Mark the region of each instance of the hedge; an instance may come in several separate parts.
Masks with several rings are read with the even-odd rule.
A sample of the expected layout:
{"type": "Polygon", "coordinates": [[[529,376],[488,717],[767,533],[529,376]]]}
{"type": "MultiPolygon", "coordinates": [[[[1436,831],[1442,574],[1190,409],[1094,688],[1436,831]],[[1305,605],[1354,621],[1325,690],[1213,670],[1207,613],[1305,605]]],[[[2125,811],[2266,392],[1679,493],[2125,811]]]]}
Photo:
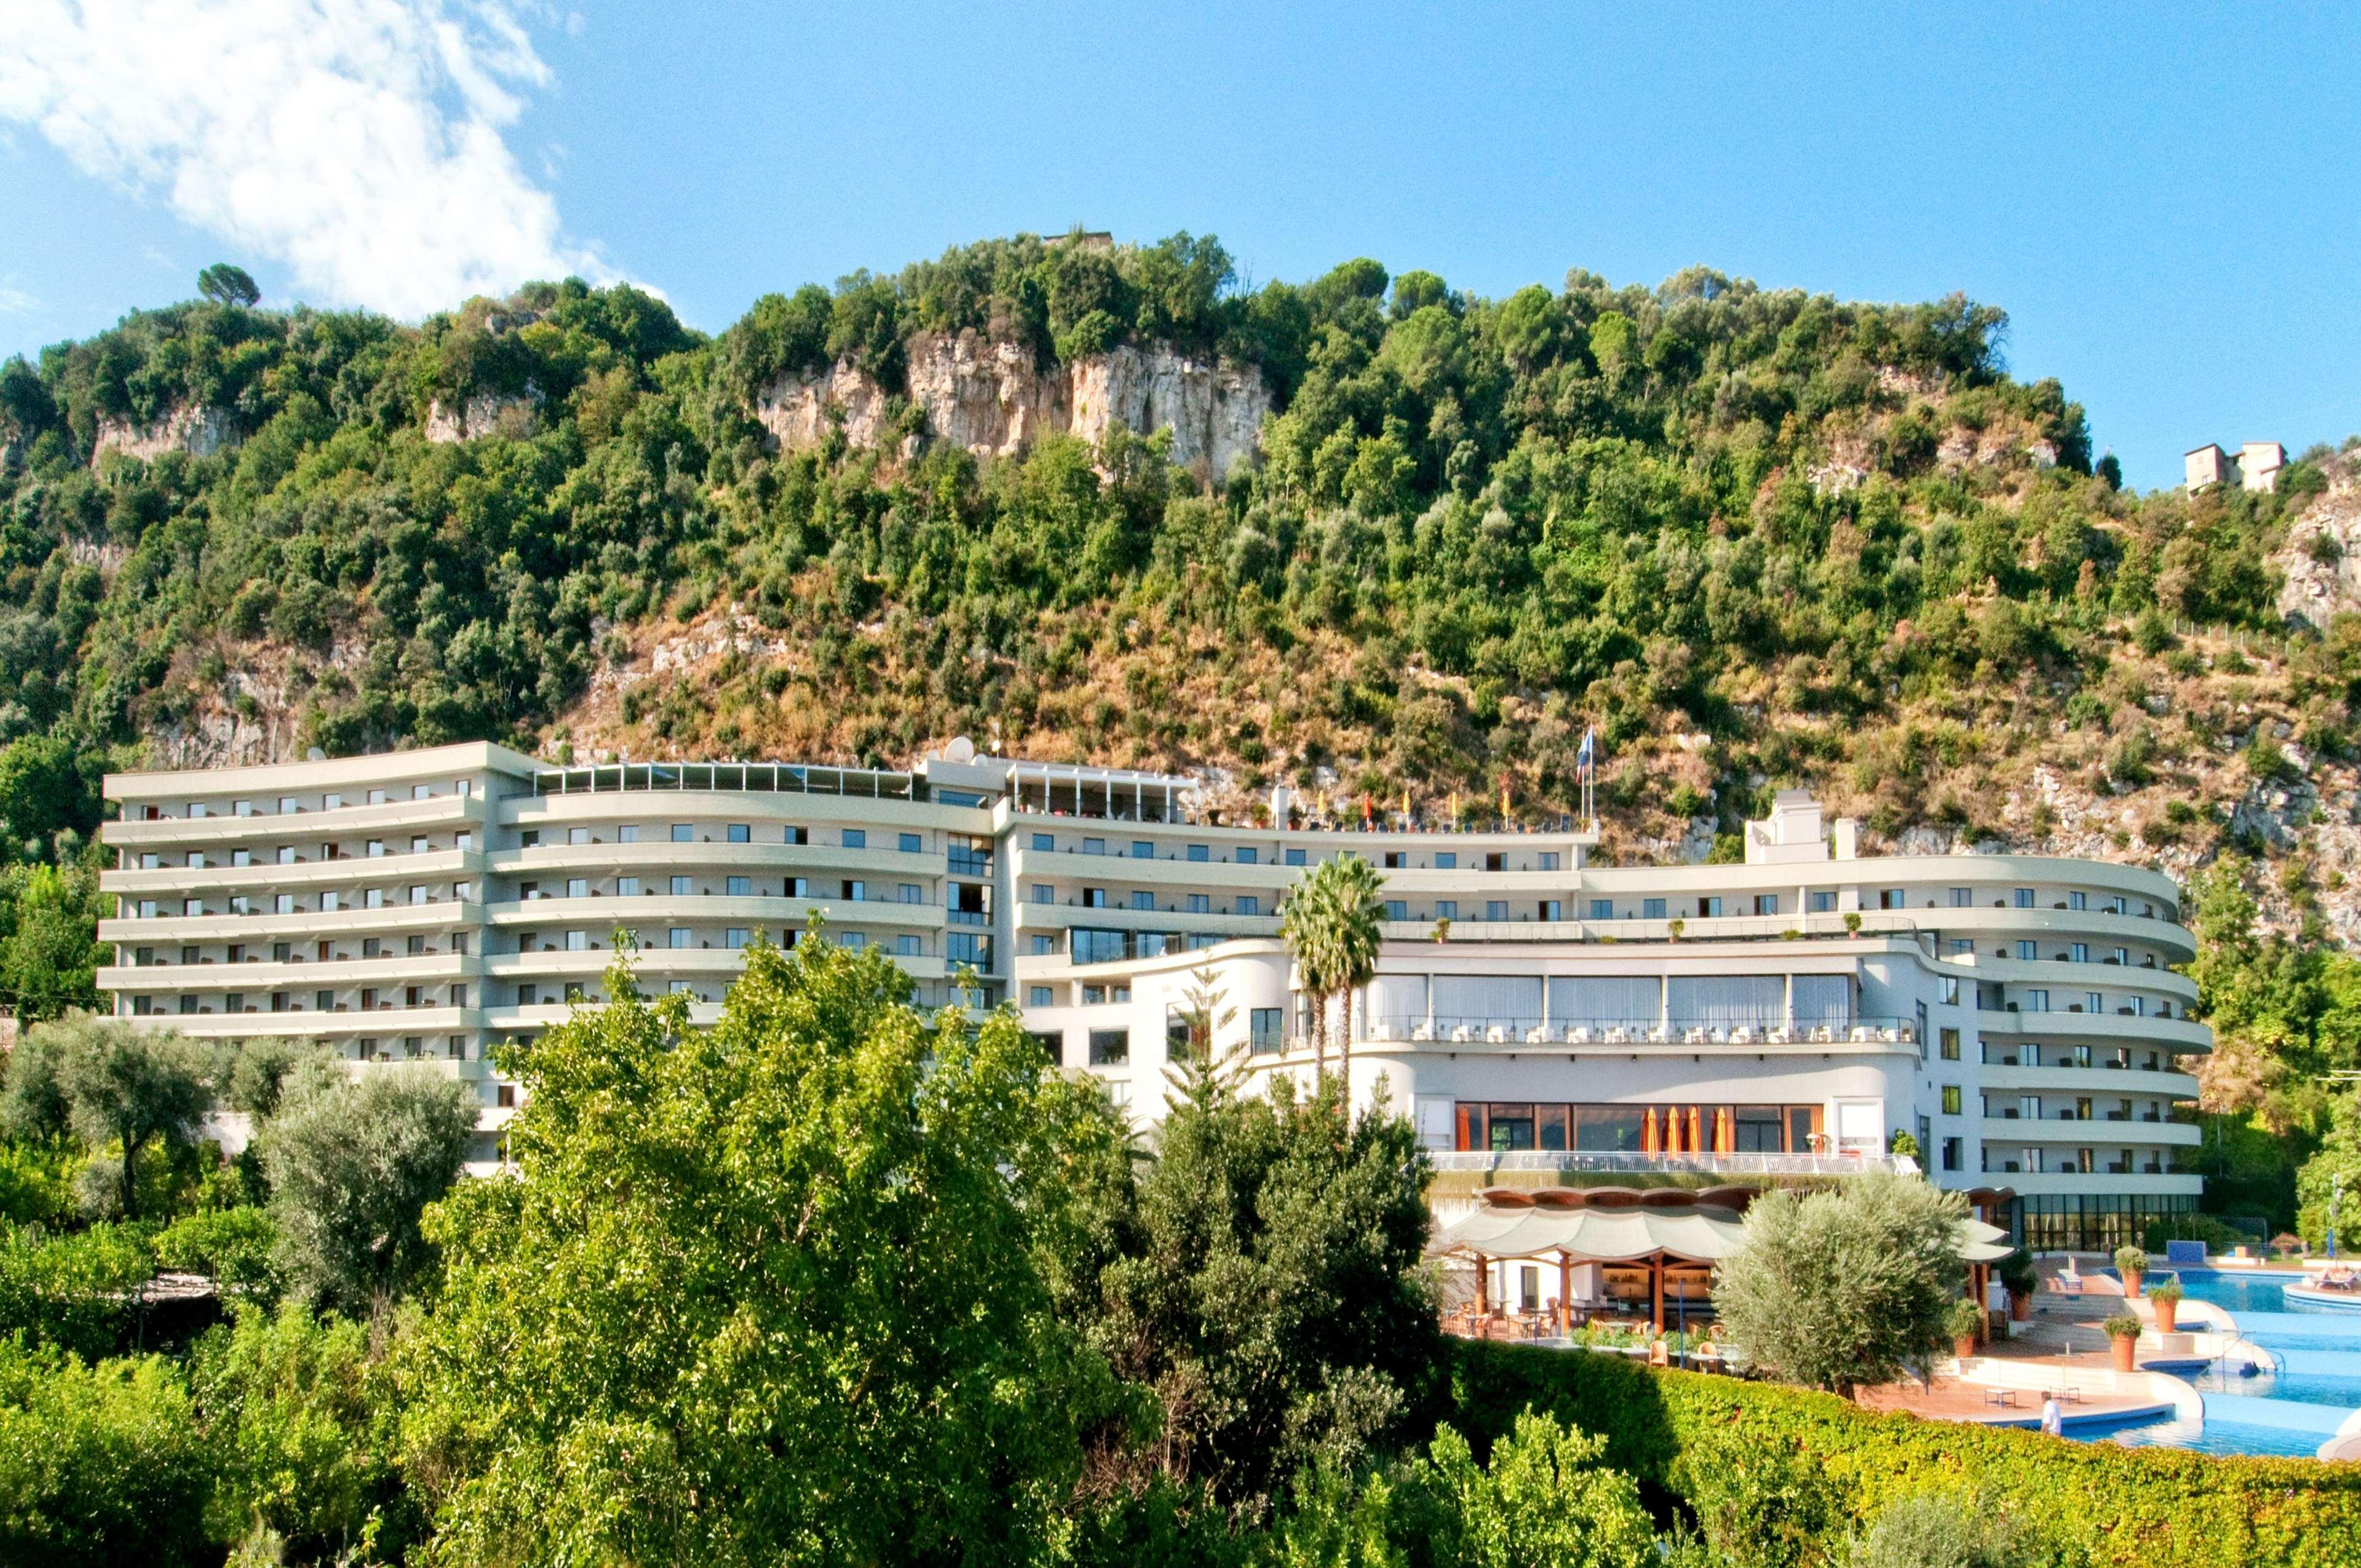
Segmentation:
{"type": "Polygon", "coordinates": [[[1975,1492],[2069,1539],[2088,1540],[2094,1565],[2186,1568],[2348,1568],[2361,1562],[2361,1464],[2290,1458],[2217,1457],[2167,1448],[2129,1448],[2048,1437],[2037,1432],[1868,1412],[1834,1395],[1703,1374],[1648,1368],[1620,1356],[1455,1341],[1447,1418],[1484,1452],[1526,1408],[1552,1414],[1607,1438],[1609,1462],[1668,1489],[1684,1443],[1708,1429],[1735,1428],[1765,1445],[1788,1444],[1838,1488],[1854,1519],[1867,1520],[1893,1498],[1925,1491],[1975,1492]]]}

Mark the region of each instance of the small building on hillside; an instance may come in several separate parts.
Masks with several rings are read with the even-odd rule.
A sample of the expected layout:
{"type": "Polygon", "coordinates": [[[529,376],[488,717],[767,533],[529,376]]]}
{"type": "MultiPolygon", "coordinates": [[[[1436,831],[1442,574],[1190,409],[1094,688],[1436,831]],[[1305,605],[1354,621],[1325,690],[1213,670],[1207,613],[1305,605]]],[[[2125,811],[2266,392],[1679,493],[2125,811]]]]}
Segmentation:
{"type": "Polygon", "coordinates": [[[2191,496],[2213,485],[2236,484],[2247,491],[2268,492],[2275,490],[2279,473],[2286,464],[2284,446],[2277,442],[2249,442],[2243,444],[2237,456],[2233,456],[2218,444],[2211,443],[2184,454],[2185,488],[2191,496]]]}

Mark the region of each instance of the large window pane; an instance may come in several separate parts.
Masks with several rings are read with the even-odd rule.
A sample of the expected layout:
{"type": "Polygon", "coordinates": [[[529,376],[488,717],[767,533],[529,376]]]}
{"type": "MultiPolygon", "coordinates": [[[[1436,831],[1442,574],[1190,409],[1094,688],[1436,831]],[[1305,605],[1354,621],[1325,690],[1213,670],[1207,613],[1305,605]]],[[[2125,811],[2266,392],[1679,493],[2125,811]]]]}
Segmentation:
{"type": "Polygon", "coordinates": [[[1743,1025],[1768,1027],[1784,1022],[1787,997],[1784,976],[1701,976],[1671,978],[1668,981],[1668,1014],[1672,1025],[1721,1027],[1743,1025]]]}
{"type": "Polygon", "coordinates": [[[1554,1025],[1587,1025],[1598,1029],[1616,1025],[1653,1027],[1660,1020],[1662,981],[1654,976],[1583,976],[1579,977],[1553,977],[1548,983],[1549,1017],[1554,1025]]]}

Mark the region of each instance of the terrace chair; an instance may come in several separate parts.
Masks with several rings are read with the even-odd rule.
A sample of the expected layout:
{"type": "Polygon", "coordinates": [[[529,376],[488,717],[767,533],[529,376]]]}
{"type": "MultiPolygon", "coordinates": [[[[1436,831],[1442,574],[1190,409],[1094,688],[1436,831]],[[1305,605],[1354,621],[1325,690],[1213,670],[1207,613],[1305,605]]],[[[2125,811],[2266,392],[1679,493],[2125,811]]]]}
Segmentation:
{"type": "Polygon", "coordinates": [[[1391,1042],[1395,1037],[1394,1025],[1389,1020],[1380,1019],[1371,1025],[1368,1038],[1374,1042],[1391,1042]]]}
{"type": "Polygon", "coordinates": [[[1509,1042],[1510,1036],[1508,1026],[1496,1024],[1488,1026],[1485,1032],[1486,1042],[1492,1044],[1504,1044],[1509,1042]]]}
{"type": "Polygon", "coordinates": [[[1469,1025],[1463,1024],[1453,1026],[1450,1033],[1449,1038],[1452,1043],[1458,1044],[1471,1043],[1474,1036],[1473,1030],[1469,1025]]]}
{"type": "Polygon", "coordinates": [[[1868,1026],[1857,1025],[1850,1029],[1850,1038],[1852,1043],[1870,1043],[1872,1032],[1868,1026]]]}
{"type": "Polygon", "coordinates": [[[1671,1035],[1668,1027],[1660,1025],[1648,1030],[1645,1036],[1650,1043],[1668,1043],[1671,1035]]]}
{"type": "Polygon", "coordinates": [[[1766,1032],[1766,1043],[1773,1045],[1785,1045],[1793,1042],[1794,1036],[1793,1031],[1785,1025],[1775,1025],[1766,1032]]]}
{"type": "Polygon", "coordinates": [[[1720,1026],[1715,1026],[1709,1032],[1708,1036],[1709,1042],[1719,1045],[1730,1043],[1729,1031],[1720,1026]]]}
{"type": "Polygon", "coordinates": [[[1537,1045],[1546,1043],[1552,1038],[1552,1030],[1547,1025],[1536,1025],[1526,1032],[1525,1038],[1526,1043],[1537,1045]]]}
{"type": "Polygon", "coordinates": [[[1605,1035],[1605,1044],[1624,1044],[1630,1041],[1629,1032],[1622,1025],[1614,1025],[1608,1028],[1605,1035]]]}
{"type": "Polygon", "coordinates": [[[1707,1031],[1701,1026],[1689,1026],[1683,1031],[1682,1044],[1701,1044],[1706,1042],[1707,1031]]]}
{"type": "Polygon", "coordinates": [[[1587,1045],[1593,1041],[1593,1032],[1588,1025],[1575,1025],[1566,1030],[1566,1042],[1575,1045],[1587,1045]]]}
{"type": "Polygon", "coordinates": [[[1732,1045],[1742,1046],[1753,1043],[1753,1032],[1752,1027],[1741,1025],[1731,1030],[1730,1041],[1732,1045]]]}
{"type": "Polygon", "coordinates": [[[1430,1020],[1422,1020],[1411,1026],[1410,1038],[1414,1043],[1431,1043],[1436,1038],[1435,1025],[1430,1020]]]}

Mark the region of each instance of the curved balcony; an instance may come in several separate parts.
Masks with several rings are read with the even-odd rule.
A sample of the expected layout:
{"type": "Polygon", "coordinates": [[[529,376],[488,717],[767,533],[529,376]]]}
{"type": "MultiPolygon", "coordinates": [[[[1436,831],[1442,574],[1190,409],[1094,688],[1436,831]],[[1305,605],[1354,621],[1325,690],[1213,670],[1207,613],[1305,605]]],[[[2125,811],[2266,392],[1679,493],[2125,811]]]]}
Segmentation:
{"type": "Polygon", "coordinates": [[[241,893],[258,896],[368,883],[405,885],[429,879],[445,881],[476,877],[484,871],[487,856],[480,850],[445,850],[409,853],[251,864],[247,866],[168,867],[114,870],[102,872],[101,892],[129,898],[202,895],[212,901],[241,893]]]}
{"type": "Polygon", "coordinates": [[[2037,1118],[1985,1115],[1979,1120],[1979,1135],[1986,1144],[1997,1147],[2027,1145],[2136,1146],[2146,1147],[2196,1147],[2202,1142],[2202,1129],[2195,1124],[2170,1120],[2147,1121],[2137,1116],[2125,1121],[2098,1116],[2088,1119],[2049,1113],[2037,1118]]]}
{"type": "Polygon", "coordinates": [[[2122,1044],[2183,1053],[2203,1053],[2212,1050],[2213,1036],[2208,1026],[2188,1019],[2052,1010],[2044,1012],[1980,1011],[1972,1015],[1979,1037],[2122,1044]]]}
{"type": "Polygon", "coordinates": [[[587,928],[601,939],[616,927],[651,931],[661,926],[686,925],[719,927],[736,924],[800,929],[816,912],[830,928],[886,927],[933,931],[946,927],[946,913],[940,905],[878,899],[856,900],[713,895],[647,894],[633,896],[593,895],[578,898],[550,897],[504,902],[490,906],[490,923],[499,928],[587,928]]]}
{"type": "Polygon", "coordinates": [[[108,916],[98,922],[98,940],[124,945],[196,944],[231,940],[247,942],[277,938],[314,942],[323,938],[357,944],[363,936],[440,931],[457,926],[472,927],[483,921],[486,906],[479,902],[444,899],[419,905],[390,904],[379,908],[236,916],[219,912],[198,916],[159,914],[156,917],[108,916]]]}
{"type": "Polygon", "coordinates": [[[245,842],[262,844],[367,837],[370,834],[462,827],[488,822],[491,806],[481,795],[444,794],[423,800],[398,800],[376,805],[350,804],[330,810],[307,810],[290,814],[260,813],[246,816],[165,817],[155,819],[124,818],[102,824],[99,834],[103,842],[127,850],[200,847],[245,842]]]}

